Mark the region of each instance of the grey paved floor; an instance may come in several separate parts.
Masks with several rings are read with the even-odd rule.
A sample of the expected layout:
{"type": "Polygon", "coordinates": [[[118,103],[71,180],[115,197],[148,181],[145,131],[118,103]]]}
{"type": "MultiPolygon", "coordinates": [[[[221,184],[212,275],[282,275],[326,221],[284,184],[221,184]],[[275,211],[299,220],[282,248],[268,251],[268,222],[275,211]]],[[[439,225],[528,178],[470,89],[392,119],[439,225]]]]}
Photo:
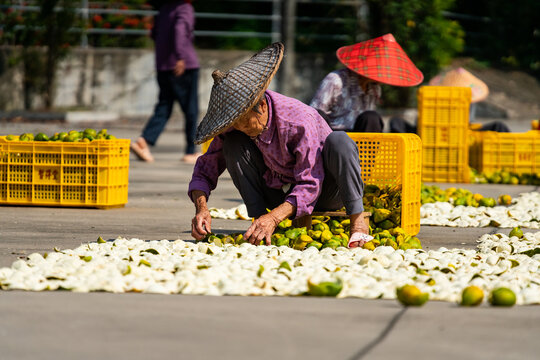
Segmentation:
{"type": "MultiPolygon", "coordinates": [[[[515,307],[511,309],[498,309],[485,306],[474,309],[462,309],[451,303],[429,302],[423,308],[403,310],[395,301],[348,299],[233,297],[167,296],[140,294],[113,294],[103,293],[79,294],[64,292],[38,293],[14,291],[0,293],[0,359],[21,359],[170,358],[203,359],[212,358],[259,359],[386,359],[393,357],[408,359],[537,359],[540,348],[537,338],[540,330],[540,306],[515,307]]],[[[129,201],[125,208],[106,210],[0,206],[0,266],[10,266],[12,262],[33,252],[45,252],[55,248],[72,248],[101,236],[107,239],[123,236],[145,239],[190,239],[189,226],[194,210],[186,195],[192,167],[181,163],[183,136],[174,126],[164,134],[155,150],[156,163],[147,164],[131,159],[129,201]]],[[[475,247],[478,236],[498,229],[459,229],[424,226],[419,234],[425,248],[450,247],[475,247]]],[[[238,205],[241,201],[230,179],[225,175],[210,200],[210,206],[229,207],[238,205]]],[[[511,194],[536,190],[531,186],[465,185],[469,189],[486,195],[511,194]]],[[[0,123],[0,134],[42,130],[56,132],[60,125],[0,123]]],[[[237,220],[214,220],[214,232],[244,231],[249,223],[237,220]]],[[[105,125],[119,137],[135,139],[139,128],[127,124],[105,125]]]]}

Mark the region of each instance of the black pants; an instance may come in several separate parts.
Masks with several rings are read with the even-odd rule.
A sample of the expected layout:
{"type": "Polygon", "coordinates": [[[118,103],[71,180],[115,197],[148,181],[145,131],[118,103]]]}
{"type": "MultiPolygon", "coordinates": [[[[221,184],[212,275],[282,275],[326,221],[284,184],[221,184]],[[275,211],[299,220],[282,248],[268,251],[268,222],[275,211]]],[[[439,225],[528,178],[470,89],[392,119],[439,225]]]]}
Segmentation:
{"type": "Polygon", "coordinates": [[[509,128],[506,124],[501,121],[494,121],[485,124],[478,130],[481,131],[487,131],[506,132],[511,132],[509,128]]]}
{"type": "MultiPolygon", "coordinates": [[[[326,140],[322,155],[324,164],[325,174],[321,193],[316,203],[315,210],[337,210],[345,206],[347,214],[355,214],[363,212],[363,189],[364,185],[361,176],[358,149],[355,143],[345,132],[337,131],[331,133],[326,140]]],[[[267,208],[272,209],[283,203],[295,184],[291,184],[291,189],[286,193],[281,189],[275,189],[267,186],[263,177],[268,168],[263,159],[262,154],[253,141],[245,133],[234,131],[224,135],[223,153],[226,161],[227,169],[247,208],[249,216],[255,218],[267,213],[267,208]]]]}
{"type": "Polygon", "coordinates": [[[173,71],[159,71],[157,77],[159,88],[159,98],[154,110],[154,114],[148,121],[141,136],[145,139],[148,144],[154,145],[164,128],[169,119],[172,112],[174,101],[178,101],[185,117],[186,154],[191,154],[195,152],[195,146],[194,142],[196,131],[198,112],[198,79],[199,69],[188,69],[180,76],[175,76],[173,71]]]}
{"type": "Polygon", "coordinates": [[[383,132],[384,123],[379,113],[375,111],[365,111],[357,117],[353,130],[351,131],[355,132],[369,132],[378,133],[383,132]]]}
{"type": "MultiPolygon", "coordinates": [[[[378,133],[383,132],[384,123],[381,116],[375,111],[365,111],[359,115],[356,120],[353,129],[347,129],[347,131],[356,132],[374,132],[378,133]]],[[[330,124],[329,119],[325,113],[318,109],[317,110],[320,115],[330,124]]]]}
{"type": "Polygon", "coordinates": [[[392,117],[390,120],[390,132],[393,133],[416,133],[417,129],[416,125],[412,125],[403,119],[401,118],[396,117],[392,117]]]}

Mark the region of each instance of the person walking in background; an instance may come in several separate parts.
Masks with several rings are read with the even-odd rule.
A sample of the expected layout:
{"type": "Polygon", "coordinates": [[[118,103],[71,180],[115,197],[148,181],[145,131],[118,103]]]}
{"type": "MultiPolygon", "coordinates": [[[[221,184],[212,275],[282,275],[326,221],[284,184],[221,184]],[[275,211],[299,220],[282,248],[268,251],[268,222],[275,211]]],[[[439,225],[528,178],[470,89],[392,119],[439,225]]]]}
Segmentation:
{"type": "Polygon", "coordinates": [[[392,34],[385,35],[349,46],[339,48],[336,53],[338,59],[347,67],[342,69],[331,72],[323,79],[310,104],[326,119],[332,129],[357,132],[383,132],[383,122],[380,114],[375,111],[381,97],[381,83],[397,86],[415,86],[422,82],[423,76],[399,45],[392,34]]]}
{"type": "Polygon", "coordinates": [[[151,35],[155,43],[155,59],[159,92],[158,102],[155,106],[154,112],[144,128],[140,137],[132,143],[131,148],[138,158],[147,162],[153,162],[154,158],[151,153],[150,146],[154,146],[168,121],[172,112],[174,102],[177,100],[185,116],[185,127],[186,145],[185,154],[182,160],[187,163],[194,163],[200,154],[195,152],[195,146],[194,141],[198,116],[198,90],[199,62],[193,44],[195,19],[194,10],[190,0],[157,0],[153,2],[153,6],[158,9],[151,35]]]}

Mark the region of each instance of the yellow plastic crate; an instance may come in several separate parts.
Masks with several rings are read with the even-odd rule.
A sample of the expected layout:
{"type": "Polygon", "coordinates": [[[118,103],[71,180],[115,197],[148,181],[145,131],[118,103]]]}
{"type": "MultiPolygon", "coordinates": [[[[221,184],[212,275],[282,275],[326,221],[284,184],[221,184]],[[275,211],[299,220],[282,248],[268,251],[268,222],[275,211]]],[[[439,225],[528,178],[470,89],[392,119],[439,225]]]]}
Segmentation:
{"type": "Polygon", "coordinates": [[[87,207],[108,208],[126,205],[128,199],[129,139],[105,140],[95,140],[89,143],[49,142],[29,141],[31,142],[7,141],[3,135],[0,139],[0,204],[75,207],[87,207]]]}
{"type": "Polygon", "coordinates": [[[478,131],[471,128],[469,132],[469,165],[476,170],[481,171],[482,165],[482,161],[481,148],[484,131],[478,131]]]}
{"type": "Polygon", "coordinates": [[[365,133],[347,133],[358,145],[363,180],[365,184],[374,184],[380,186],[401,186],[402,192],[402,203],[401,226],[408,234],[415,235],[420,231],[420,205],[422,158],[422,141],[416,134],[365,133]]]}
{"type": "Polygon", "coordinates": [[[418,93],[418,133],[422,140],[423,148],[423,163],[422,180],[437,182],[469,182],[469,149],[468,145],[469,117],[471,94],[471,88],[465,87],[422,86],[418,93]]]}
{"type": "Polygon", "coordinates": [[[523,133],[501,133],[490,131],[471,131],[470,136],[474,141],[470,148],[470,165],[478,171],[487,173],[496,171],[505,170],[519,174],[536,174],[540,173],[540,135],[538,131],[533,130],[523,133]]]}

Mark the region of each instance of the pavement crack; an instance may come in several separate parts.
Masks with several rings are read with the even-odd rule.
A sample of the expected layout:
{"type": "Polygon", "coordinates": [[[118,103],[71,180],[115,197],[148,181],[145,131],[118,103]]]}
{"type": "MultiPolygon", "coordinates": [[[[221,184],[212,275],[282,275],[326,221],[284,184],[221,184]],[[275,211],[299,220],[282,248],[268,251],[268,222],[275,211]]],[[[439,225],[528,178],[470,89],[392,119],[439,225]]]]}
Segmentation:
{"type": "Polygon", "coordinates": [[[388,324],[379,335],[350,358],[350,360],[358,360],[364,358],[371,350],[384,341],[384,340],[392,330],[403,315],[407,311],[407,307],[403,307],[391,320],[388,324]]]}

